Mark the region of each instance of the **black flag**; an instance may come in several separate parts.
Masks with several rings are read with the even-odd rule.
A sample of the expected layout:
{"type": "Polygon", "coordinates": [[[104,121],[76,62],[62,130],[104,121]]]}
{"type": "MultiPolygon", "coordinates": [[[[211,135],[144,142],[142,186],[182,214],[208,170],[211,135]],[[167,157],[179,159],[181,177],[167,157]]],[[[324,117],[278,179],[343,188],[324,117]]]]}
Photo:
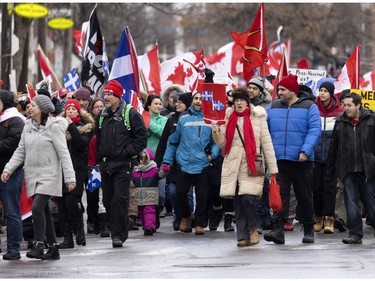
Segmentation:
{"type": "Polygon", "coordinates": [[[90,16],[89,22],[89,26],[87,31],[85,41],[86,45],[84,51],[82,66],[81,77],[81,81],[82,85],[90,89],[95,94],[97,94],[104,83],[105,79],[105,75],[103,67],[103,38],[101,32],[99,22],[96,13],[96,6],[90,16]]]}

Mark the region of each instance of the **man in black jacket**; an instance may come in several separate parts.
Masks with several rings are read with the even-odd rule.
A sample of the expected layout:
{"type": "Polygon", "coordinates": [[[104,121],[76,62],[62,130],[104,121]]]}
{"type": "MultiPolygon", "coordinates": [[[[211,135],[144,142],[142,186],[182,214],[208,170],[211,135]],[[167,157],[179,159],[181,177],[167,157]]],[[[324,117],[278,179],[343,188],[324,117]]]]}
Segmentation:
{"type": "Polygon", "coordinates": [[[141,115],[133,108],[130,109],[130,129],[125,124],[125,116],[124,118],[126,104],[122,99],[123,88],[115,79],[108,83],[103,92],[106,109],[101,114],[102,122],[98,122],[96,133],[97,133],[97,162],[100,166],[102,179],[103,198],[103,202],[110,219],[110,227],[113,247],[121,247],[128,237],[128,219],[129,197],[129,190],[132,171],[138,154],[146,147],[147,141],[147,132],[141,115]]]}
{"type": "Polygon", "coordinates": [[[360,199],[366,209],[370,225],[375,226],[375,120],[375,116],[373,112],[364,109],[361,104],[361,97],[354,93],[349,93],[344,97],[343,101],[345,112],[337,117],[334,128],[329,150],[327,169],[328,177],[334,175],[336,171],[337,175],[344,185],[344,190],[345,206],[347,213],[347,226],[349,230],[349,237],[341,241],[346,244],[361,244],[363,235],[363,226],[361,214],[358,204],[360,199]]]}
{"type": "MultiPolygon", "coordinates": [[[[7,251],[3,256],[3,260],[17,260],[21,258],[20,251],[22,240],[22,222],[20,208],[20,199],[23,183],[23,171],[22,166],[15,171],[6,183],[0,181],[0,198],[3,204],[5,212],[5,217],[7,221],[7,251]]],[[[13,153],[16,149],[20,140],[26,118],[18,112],[14,99],[14,95],[10,91],[4,90],[0,90],[0,169],[3,170],[5,165],[10,159],[13,153]]]]}

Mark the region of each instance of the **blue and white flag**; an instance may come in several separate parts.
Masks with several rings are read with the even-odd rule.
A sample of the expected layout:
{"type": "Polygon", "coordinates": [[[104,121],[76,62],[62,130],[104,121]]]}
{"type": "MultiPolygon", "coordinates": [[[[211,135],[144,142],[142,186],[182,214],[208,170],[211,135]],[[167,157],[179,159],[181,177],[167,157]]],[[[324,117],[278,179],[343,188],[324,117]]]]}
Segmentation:
{"type": "Polygon", "coordinates": [[[109,76],[108,81],[117,80],[121,84],[123,88],[125,93],[122,98],[125,102],[130,104],[131,102],[132,91],[133,91],[139,94],[139,77],[137,57],[135,46],[128,27],[126,27],[122,33],[119,45],[113,62],[111,71],[109,76]]]}
{"type": "Polygon", "coordinates": [[[214,92],[208,91],[202,91],[201,96],[202,101],[212,101],[213,93],[214,92]]]}
{"type": "Polygon", "coordinates": [[[225,108],[224,104],[217,100],[213,100],[213,110],[224,110],[224,106],[225,108]]]}
{"type": "Polygon", "coordinates": [[[75,68],[73,68],[68,74],[64,76],[63,80],[64,82],[64,86],[69,92],[73,92],[74,91],[80,87],[80,79],[75,68]]]}
{"type": "Polygon", "coordinates": [[[101,184],[101,175],[99,171],[97,166],[94,166],[94,167],[89,177],[87,188],[90,192],[92,192],[99,188],[100,188],[101,184]]]}

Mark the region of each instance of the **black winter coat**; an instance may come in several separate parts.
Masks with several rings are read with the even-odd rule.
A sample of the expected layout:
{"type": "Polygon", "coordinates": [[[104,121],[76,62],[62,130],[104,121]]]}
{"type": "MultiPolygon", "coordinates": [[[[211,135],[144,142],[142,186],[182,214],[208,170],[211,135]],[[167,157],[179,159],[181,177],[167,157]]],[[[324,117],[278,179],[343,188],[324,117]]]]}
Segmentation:
{"type": "Polygon", "coordinates": [[[141,151],[146,148],[147,142],[147,131],[141,116],[136,109],[131,108],[130,113],[130,130],[127,129],[124,123],[123,114],[125,104],[122,100],[119,106],[113,114],[110,109],[103,111],[103,120],[99,129],[99,122],[97,122],[96,130],[97,140],[97,164],[100,164],[101,170],[108,173],[112,173],[126,167],[130,167],[137,164],[136,158],[141,151]]]}
{"type": "Polygon", "coordinates": [[[329,175],[334,175],[333,171],[336,172],[340,180],[343,181],[347,173],[358,172],[364,172],[367,179],[372,179],[375,175],[375,115],[373,112],[366,110],[361,107],[360,110],[360,118],[355,128],[353,125],[350,118],[348,118],[345,112],[337,117],[334,128],[330,145],[327,166],[327,171],[329,175]]]}
{"type": "Polygon", "coordinates": [[[5,166],[12,156],[14,152],[18,146],[21,136],[25,123],[21,118],[17,117],[13,117],[1,123],[0,124],[0,168],[2,173],[5,166]]]}

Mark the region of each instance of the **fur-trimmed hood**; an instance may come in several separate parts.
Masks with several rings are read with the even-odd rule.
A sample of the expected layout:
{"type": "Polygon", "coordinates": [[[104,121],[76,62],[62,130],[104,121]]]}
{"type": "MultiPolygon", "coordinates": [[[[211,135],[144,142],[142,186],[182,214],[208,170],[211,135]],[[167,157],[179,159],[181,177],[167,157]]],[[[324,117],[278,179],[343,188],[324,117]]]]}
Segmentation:
{"type": "MultiPolygon", "coordinates": [[[[87,110],[81,109],[80,113],[81,121],[82,122],[78,123],[77,129],[79,130],[80,134],[87,133],[89,133],[93,131],[95,127],[95,121],[91,114],[86,111],[87,110]]],[[[66,135],[67,140],[71,140],[71,135],[67,130],[66,135]]],[[[65,112],[63,112],[59,115],[65,119],[67,117],[66,116],[65,112]]]]}
{"type": "Polygon", "coordinates": [[[182,86],[176,84],[172,84],[174,85],[169,86],[163,90],[162,97],[161,95],[162,101],[162,106],[163,108],[167,108],[168,104],[168,98],[169,94],[171,91],[175,91],[179,93],[180,94],[182,94],[186,92],[183,88],[182,86]]]}

